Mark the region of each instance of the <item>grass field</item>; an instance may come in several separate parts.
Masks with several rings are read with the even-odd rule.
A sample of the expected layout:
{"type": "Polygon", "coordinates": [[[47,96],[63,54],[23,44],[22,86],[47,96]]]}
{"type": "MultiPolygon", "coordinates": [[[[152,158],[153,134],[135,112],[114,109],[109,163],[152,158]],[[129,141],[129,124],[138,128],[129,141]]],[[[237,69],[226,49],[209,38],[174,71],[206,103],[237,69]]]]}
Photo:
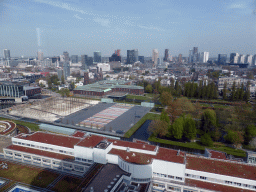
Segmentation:
{"type": "Polygon", "coordinates": [[[22,121],[9,119],[5,118],[1,118],[0,116],[0,120],[7,120],[15,122],[16,124],[20,124],[21,125],[26,126],[32,130],[30,131],[39,131],[40,129],[39,130],[39,125],[35,124],[36,123],[31,123],[22,121]]]}
{"type": "Polygon", "coordinates": [[[16,181],[16,182],[20,182],[32,185],[43,188],[45,188],[51,183],[58,177],[58,174],[51,172],[35,168],[33,168],[26,166],[16,164],[7,162],[4,162],[8,164],[8,169],[2,169],[0,172],[0,177],[1,177],[16,181]]]}
{"type": "Polygon", "coordinates": [[[75,178],[73,177],[69,177],[67,176],[62,179],[62,180],[58,182],[52,190],[58,192],[71,192],[76,190],[76,189],[82,181],[82,179],[75,178]]]}
{"type": "Polygon", "coordinates": [[[212,147],[207,147],[203,146],[196,142],[190,142],[186,143],[174,141],[161,139],[155,137],[151,137],[147,140],[154,142],[159,143],[172,145],[189,148],[193,149],[204,150],[207,148],[220,151],[225,152],[228,154],[233,155],[237,157],[246,157],[246,152],[242,150],[231,148],[224,145],[226,144],[220,143],[214,143],[214,146],[212,147]]]}
{"type": "Polygon", "coordinates": [[[126,98],[128,99],[132,99],[143,100],[150,101],[153,99],[150,97],[146,96],[132,95],[127,95],[126,98]]]}
{"type": "Polygon", "coordinates": [[[124,134],[124,137],[128,138],[132,136],[145,122],[147,120],[152,120],[159,119],[160,115],[151,113],[148,113],[144,116],[132,127],[124,134]]]}

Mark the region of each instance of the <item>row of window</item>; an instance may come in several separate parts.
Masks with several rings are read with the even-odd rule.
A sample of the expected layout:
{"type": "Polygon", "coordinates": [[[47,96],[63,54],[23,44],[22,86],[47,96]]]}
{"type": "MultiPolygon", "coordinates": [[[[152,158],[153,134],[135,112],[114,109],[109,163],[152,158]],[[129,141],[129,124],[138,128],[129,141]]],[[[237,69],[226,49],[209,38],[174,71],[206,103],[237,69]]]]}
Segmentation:
{"type": "Polygon", "coordinates": [[[148,178],[144,179],[132,178],[132,181],[139,182],[145,182],[146,183],[150,181],[152,179],[148,178]]]}
{"type": "Polygon", "coordinates": [[[225,180],[218,179],[207,177],[197,175],[189,174],[185,174],[186,177],[194,178],[204,180],[215,182],[220,183],[222,183],[235,186],[242,187],[240,186],[253,189],[256,189],[256,186],[245,184],[240,183],[236,182],[229,181],[225,180]]]}
{"type": "MultiPolygon", "coordinates": [[[[182,191],[181,187],[168,184],[167,187],[167,189],[174,191],[180,192],[182,191]]],[[[157,187],[165,189],[163,188],[165,188],[165,184],[156,182],[154,182],[153,185],[153,187],[157,187]]],[[[185,189],[184,187],[183,192],[197,192],[197,190],[190,189],[186,188],[185,189]]]]}
{"type": "Polygon", "coordinates": [[[92,163],[94,161],[90,160],[76,157],[75,159],[78,161],[87,162],[92,163]]]}
{"type": "Polygon", "coordinates": [[[13,144],[24,146],[29,147],[40,149],[47,150],[47,151],[51,151],[51,152],[53,151],[66,154],[73,155],[75,154],[72,152],[70,152],[62,150],[55,149],[41,146],[39,146],[31,144],[24,143],[18,142],[13,141],[13,144]]]}
{"type": "Polygon", "coordinates": [[[174,176],[165,174],[161,174],[159,173],[153,172],[153,176],[161,177],[165,178],[174,179],[181,181],[184,179],[181,177],[174,176]]]}
{"type": "Polygon", "coordinates": [[[121,168],[124,170],[129,172],[129,165],[125,166],[127,165],[121,161],[121,168]]]}

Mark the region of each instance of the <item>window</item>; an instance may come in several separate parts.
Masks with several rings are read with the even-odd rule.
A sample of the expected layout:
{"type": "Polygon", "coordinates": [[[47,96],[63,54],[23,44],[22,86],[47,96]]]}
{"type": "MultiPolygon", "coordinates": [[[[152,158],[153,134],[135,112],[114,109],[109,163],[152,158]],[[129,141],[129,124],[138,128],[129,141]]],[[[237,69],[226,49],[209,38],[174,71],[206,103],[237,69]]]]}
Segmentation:
{"type": "Polygon", "coordinates": [[[18,142],[19,145],[21,145],[21,142],[18,142]]]}
{"type": "Polygon", "coordinates": [[[36,146],[31,144],[31,147],[35,147],[36,146]]]}
{"type": "Polygon", "coordinates": [[[182,180],[182,178],[180,177],[176,177],[177,180],[182,180]]]}
{"type": "Polygon", "coordinates": [[[25,144],[28,146],[30,146],[30,144],[25,144]]]}
{"type": "Polygon", "coordinates": [[[200,179],[206,180],[207,178],[203,176],[200,176],[200,179]]]}
{"type": "Polygon", "coordinates": [[[24,143],[22,143],[22,145],[27,145],[24,143]]]}
{"type": "Polygon", "coordinates": [[[81,158],[76,157],[76,160],[81,161],[81,158]]]}
{"type": "Polygon", "coordinates": [[[174,179],[174,176],[168,175],[168,178],[174,179]]]}
{"type": "Polygon", "coordinates": [[[168,185],[168,189],[169,189],[173,191],[181,192],[181,188],[176,186],[168,185]]]}
{"type": "Polygon", "coordinates": [[[17,144],[17,142],[13,141],[13,144],[17,144]]]}
{"type": "Polygon", "coordinates": [[[189,174],[184,174],[186,175],[184,176],[191,177],[191,175],[189,174]]]}
{"type": "Polygon", "coordinates": [[[59,150],[60,153],[63,153],[63,150],[59,150]]]}
{"type": "Polygon", "coordinates": [[[41,149],[45,149],[45,147],[41,146],[40,147],[41,149]]]}

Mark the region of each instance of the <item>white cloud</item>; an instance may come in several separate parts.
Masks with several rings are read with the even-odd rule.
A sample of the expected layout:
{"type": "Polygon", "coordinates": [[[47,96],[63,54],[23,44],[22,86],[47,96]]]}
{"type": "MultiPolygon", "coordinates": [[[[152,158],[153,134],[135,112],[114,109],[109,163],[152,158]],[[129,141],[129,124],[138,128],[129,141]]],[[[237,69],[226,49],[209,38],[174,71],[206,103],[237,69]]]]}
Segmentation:
{"type": "Polygon", "coordinates": [[[110,20],[109,19],[97,18],[96,18],[92,20],[94,20],[94,21],[105,27],[109,27],[110,25],[110,20]]]}
{"type": "Polygon", "coordinates": [[[74,17],[80,20],[83,20],[83,17],[82,19],[79,15],[78,17],[78,14],[75,14],[74,17]]]}
{"type": "Polygon", "coordinates": [[[230,9],[243,9],[248,8],[246,4],[244,3],[234,3],[230,5],[229,8],[230,9]]]}

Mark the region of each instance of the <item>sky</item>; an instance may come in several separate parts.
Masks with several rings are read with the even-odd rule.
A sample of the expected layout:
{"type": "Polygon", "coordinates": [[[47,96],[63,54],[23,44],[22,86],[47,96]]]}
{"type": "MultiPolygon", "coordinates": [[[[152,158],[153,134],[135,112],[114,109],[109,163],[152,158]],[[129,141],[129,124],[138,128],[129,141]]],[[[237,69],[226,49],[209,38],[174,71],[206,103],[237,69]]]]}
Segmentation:
{"type": "Polygon", "coordinates": [[[3,49],[10,49],[12,56],[36,56],[38,50],[42,50],[45,56],[55,56],[63,54],[63,51],[68,51],[70,55],[79,55],[86,54],[93,57],[93,51],[101,51],[102,56],[110,56],[117,49],[121,49],[121,55],[126,56],[127,50],[134,49],[138,49],[139,55],[148,56],[152,56],[152,49],[158,49],[160,53],[160,57],[164,55],[164,49],[169,49],[169,54],[174,56],[180,54],[188,57],[189,51],[194,47],[198,47],[200,53],[204,51],[210,52],[210,57],[216,57],[219,53],[228,54],[235,52],[242,54],[256,54],[256,0],[157,0],[57,0],[0,0],[0,57],[3,56],[3,49]]]}

